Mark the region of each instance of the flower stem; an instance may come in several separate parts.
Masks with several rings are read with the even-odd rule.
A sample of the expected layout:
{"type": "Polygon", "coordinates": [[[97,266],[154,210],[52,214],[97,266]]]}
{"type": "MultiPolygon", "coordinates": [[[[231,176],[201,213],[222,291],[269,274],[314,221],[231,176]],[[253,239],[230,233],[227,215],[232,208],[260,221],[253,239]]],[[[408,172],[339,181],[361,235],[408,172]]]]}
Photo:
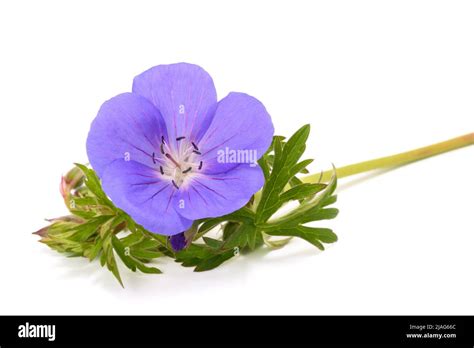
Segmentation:
{"type": "MultiPolygon", "coordinates": [[[[378,169],[385,169],[398,167],[407,164],[433,156],[474,144],[474,133],[470,133],[465,135],[461,136],[445,141],[424,147],[394,155],[379,158],[362,162],[341,167],[336,169],[337,179],[378,169]]],[[[322,173],[314,174],[301,178],[302,181],[308,183],[314,183],[319,181],[323,182],[327,182],[331,177],[333,170],[327,170],[322,173]]]]}

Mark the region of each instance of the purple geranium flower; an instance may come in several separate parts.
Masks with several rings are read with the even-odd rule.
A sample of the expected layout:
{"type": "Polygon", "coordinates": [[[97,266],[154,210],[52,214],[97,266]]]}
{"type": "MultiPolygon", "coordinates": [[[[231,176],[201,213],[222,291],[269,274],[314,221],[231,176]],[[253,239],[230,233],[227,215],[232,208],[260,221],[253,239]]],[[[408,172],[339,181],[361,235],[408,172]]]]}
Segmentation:
{"type": "MultiPolygon", "coordinates": [[[[116,205],[130,215],[135,221],[154,233],[171,236],[187,230],[195,219],[220,216],[233,212],[246,204],[254,193],[262,187],[264,180],[262,170],[256,163],[270,145],[274,131],[270,116],[260,101],[246,94],[233,92],[217,103],[216,91],[211,77],[199,66],[184,63],[155,66],[134,78],[132,93],[123,93],[107,101],[103,104],[91,126],[87,141],[87,152],[91,165],[101,179],[104,190],[116,205]]],[[[177,250],[185,244],[180,235],[175,244],[177,250]]]]}

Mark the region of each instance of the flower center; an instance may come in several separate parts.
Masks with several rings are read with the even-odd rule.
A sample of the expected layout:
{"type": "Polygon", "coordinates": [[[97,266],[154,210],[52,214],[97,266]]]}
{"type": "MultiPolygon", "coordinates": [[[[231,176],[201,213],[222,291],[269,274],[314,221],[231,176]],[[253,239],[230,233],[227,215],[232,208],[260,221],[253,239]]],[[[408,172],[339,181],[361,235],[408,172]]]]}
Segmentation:
{"type": "Polygon", "coordinates": [[[200,158],[201,154],[197,145],[183,136],[176,138],[176,146],[171,146],[166,142],[163,136],[161,138],[160,151],[163,156],[162,158],[157,158],[154,152],[152,158],[154,164],[159,164],[160,174],[171,180],[176,189],[179,189],[188,178],[193,176],[197,171],[202,170],[203,162],[200,158]]]}

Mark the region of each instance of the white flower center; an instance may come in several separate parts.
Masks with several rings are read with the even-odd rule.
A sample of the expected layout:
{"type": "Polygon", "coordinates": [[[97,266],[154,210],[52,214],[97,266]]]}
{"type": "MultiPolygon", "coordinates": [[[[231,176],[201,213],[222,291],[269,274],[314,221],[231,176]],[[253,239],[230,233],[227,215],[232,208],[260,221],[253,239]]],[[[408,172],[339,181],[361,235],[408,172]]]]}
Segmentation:
{"type": "Polygon", "coordinates": [[[153,152],[153,162],[160,164],[160,173],[168,179],[171,180],[173,185],[178,189],[191,177],[202,169],[203,163],[201,159],[201,152],[196,144],[183,136],[175,139],[176,141],[175,146],[171,146],[165,141],[163,136],[160,147],[160,151],[163,157],[158,160],[153,152]]]}

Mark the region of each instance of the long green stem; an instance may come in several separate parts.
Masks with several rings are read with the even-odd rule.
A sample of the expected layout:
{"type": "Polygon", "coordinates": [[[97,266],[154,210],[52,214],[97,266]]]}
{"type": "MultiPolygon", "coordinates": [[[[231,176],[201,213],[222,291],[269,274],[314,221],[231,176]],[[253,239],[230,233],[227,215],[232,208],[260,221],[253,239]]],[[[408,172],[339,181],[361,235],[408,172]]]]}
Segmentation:
{"type": "MultiPolygon", "coordinates": [[[[398,167],[410,163],[433,156],[474,144],[474,133],[471,133],[442,142],[398,154],[384,157],[336,168],[336,173],[338,178],[341,178],[370,171],[378,169],[385,169],[398,167]]],[[[333,170],[327,170],[322,173],[314,174],[301,178],[302,182],[312,183],[320,181],[323,182],[327,182],[333,173],[333,170]]]]}

